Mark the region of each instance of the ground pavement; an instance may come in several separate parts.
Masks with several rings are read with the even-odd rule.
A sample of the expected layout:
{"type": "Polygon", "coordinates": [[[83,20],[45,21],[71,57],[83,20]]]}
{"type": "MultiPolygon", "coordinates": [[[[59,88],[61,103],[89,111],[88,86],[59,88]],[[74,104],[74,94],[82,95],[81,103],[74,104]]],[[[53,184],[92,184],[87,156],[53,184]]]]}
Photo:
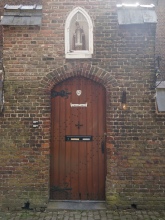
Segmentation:
{"type": "Polygon", "coordinates": [[[0,220],[165,220],[165,211],[146,211],[138,210],[140,211],[134,210],[122,210],[114,211],[104,210],[84,211],[58,210],[60,211],[47,212],[49,211],[39,212],[30,211],[10,212],[0,212],[0,220]]]}

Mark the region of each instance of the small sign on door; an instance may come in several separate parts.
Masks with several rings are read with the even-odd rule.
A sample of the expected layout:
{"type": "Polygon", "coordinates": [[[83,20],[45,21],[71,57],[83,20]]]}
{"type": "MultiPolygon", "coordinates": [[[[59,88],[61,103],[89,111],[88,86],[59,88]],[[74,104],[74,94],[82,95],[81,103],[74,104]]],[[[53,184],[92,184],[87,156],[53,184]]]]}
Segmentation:
{"type": "Polygon", "coordinates": [[[87,103],[83,104],[74,104],[70,103],[70,106],[73,107],[87,107],[87,103]]]}

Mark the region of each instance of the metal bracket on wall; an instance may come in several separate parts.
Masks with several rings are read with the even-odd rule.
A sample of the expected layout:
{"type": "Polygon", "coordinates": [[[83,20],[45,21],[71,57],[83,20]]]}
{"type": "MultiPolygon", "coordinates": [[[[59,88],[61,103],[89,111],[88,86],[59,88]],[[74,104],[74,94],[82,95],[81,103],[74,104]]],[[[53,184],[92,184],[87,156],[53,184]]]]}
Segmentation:
{"type": "Polygon", "coordinates": [[[72,93],[64,90],[60,90],[62,91],[57,92],[59,91],[52,91],[51,94],[52,99],[53,98],[58,96],[65,97],[67,99],[69,94],[70,94],[72,93]]]}

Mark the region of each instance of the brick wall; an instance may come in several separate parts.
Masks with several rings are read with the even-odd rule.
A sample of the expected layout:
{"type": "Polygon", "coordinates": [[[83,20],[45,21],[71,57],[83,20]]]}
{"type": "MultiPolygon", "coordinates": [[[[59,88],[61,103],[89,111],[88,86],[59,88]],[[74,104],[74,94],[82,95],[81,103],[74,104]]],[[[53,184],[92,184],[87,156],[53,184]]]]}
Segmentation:
{"type": "Polygon", "coordinates": [[[163,10],[165,6],[165,2],[163,0],[159,0],[157,9],[158,19],[157,31],[156,42],[156,56],[161,56],[161,59],[160,68],[162,75],[162,79],[164,79],[165,81],[165,53],[163,49],[164,47],[165,42],[164,35],[165,31],[164,22],[164,18],[165,20],[163,10]]]}
{"type": "MultiPolygon", "coordinates": [[[[3,14],[3,10],[5,5],[8,4],[12,5],[19,4],[17,5],[21,4],[30,5],[28,4],[42,4],[42,0],[35,0],[35,3],[34,2],[34,0],[13,0],[15,1],[11,0],[1,0],[0,3],[0,13],[1,17],[3,14]]],[[[3,42],[2,27],[0,27],[0,61],[2,58],[2,46],[3,42]]]]}
{"type": "Polygon", "coordinates": [[[66,60],[64,54],[64,30],[66,17],[71,10],[80,4],[79,0],[69,1],[43,1],[43,20],[42,27],[4,27],[4,42],[3,61],[5,72],[5,111],[0,117],[0,141],[1,151],[0,158],[1,164],[0,173],[0,202],[4,207],[13,208],[13,206],[20,207],[28,200],[32,206],[41,206],[45,205],[49,197],[50,128],[50,92],[52,87],[69,76],[84,75],[104,85],[107,92],[107,111],[106,115],[107,127],[107,164],[106,199],[109,207],[129,207],[133,206],[139,208],[163,208],[165,203],[164,196],[164,155],[165,116],[159,116],[155,114],[154,92],[151,88],[154,82],[155,25],[141,25],[118,27],[115,0],[108,0],[100,1],[96,0],[90,1],[82,1],[81,5],[90,15],[94,24],[94,51],[93,58],[89,60],[66,60]],[[121,108],[121,93],[126,89],[128,109],[124,112],[121,108]],[[31,123],[37,119],[40,123],[39,128],[33,128],[31,123]]]}

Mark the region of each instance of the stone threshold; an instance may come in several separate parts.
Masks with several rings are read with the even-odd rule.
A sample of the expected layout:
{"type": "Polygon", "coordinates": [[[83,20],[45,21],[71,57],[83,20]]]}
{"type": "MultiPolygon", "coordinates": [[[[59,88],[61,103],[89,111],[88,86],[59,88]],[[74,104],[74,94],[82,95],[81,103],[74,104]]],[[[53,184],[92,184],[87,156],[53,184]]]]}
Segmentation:
{"type": "Polygon", "coordinates": [[[81,200],[63,200],[50,200],[47,207],[47,211],[62,210],[105,210],[106,208],[106,202],[104,201],[95,201],[81,200]]]}

